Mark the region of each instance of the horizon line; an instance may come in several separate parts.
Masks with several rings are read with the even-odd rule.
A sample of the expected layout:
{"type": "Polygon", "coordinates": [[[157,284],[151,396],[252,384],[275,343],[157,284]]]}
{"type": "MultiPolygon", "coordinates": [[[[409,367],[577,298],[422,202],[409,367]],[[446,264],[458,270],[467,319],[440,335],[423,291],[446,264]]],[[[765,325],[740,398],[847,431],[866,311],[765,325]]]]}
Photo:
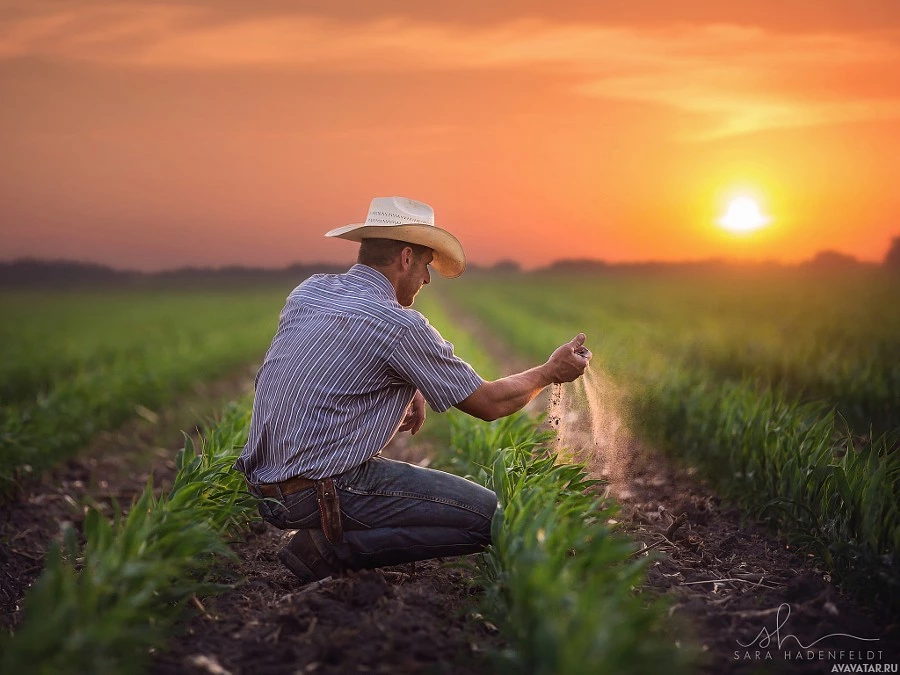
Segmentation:
{"type": "MultiPolygon", "coordinates": [[[[833,249],[822,249],[806,260],[788,262],[767,258],[758,259],[715,257],[673,260],[639,259],[620,261],[612,261],[600,258],[582,257],[559,258],[542,265],[528,266],[513,258],[504,259],[491,263],[468,262],[468,267],[473,269],[516,268],[521,272],[541,271],[564,265],[593,265],[611,267],[665,266],[707,265],[712,264],[737,267],[774,266],[788,268],[805,266],[827,256],[833,260],[855,265],[878,267],[885,261],[862,260],[852,255],[833,249]]],[[[208,271],[239,270],[273,272],[285,271],[295,267],[351,267],[356,261],[339,262],[315,261],[296,261],[278,266],[264,266],[240,263],[224,263],[216,265],[189,264],[152,270],[119,267],[107,262],[59,257],[49,258],[30,256],[21,256],[13,258],[0,258],[0,266],[12,266],[18,264],[69,265],[104,268],[113,272],[147,275],[167,274],[186,271],[208,271]]]]}

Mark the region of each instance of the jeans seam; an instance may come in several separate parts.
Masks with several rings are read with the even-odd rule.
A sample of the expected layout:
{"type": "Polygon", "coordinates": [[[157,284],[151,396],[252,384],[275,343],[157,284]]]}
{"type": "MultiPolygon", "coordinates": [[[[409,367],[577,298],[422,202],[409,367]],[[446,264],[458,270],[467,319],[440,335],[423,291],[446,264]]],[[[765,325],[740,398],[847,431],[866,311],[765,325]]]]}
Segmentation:
{"type": "Polygon", "coordinates": [[[377,529],[349,515],[341,508],[341,513],[342,517],[347,519],[361,526],[366,530],[377,529]]]}
{"type": "Polygon", "coordinates": [[[397,491],[365,491],[347,486],[338,488],[352,494],[367,496],[401,497],[415,499],[454,506],[476,514],[488,520],[492,520],[492,516],[488,516],[476,509],[464,503],[455,500],[416,493],[397,491]]]}

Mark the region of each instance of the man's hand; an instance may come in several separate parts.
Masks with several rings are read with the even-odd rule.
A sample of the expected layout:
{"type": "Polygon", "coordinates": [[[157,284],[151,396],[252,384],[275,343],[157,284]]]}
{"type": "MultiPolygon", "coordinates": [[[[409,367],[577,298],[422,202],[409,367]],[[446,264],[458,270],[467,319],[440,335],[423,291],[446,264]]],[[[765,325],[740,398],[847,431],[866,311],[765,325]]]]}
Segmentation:
{"type": "Polygon", "coordinates": [[[417,390],[407,409],[406,415],[401,425],[398,430],[398,432],[410,431],[413,436],[420,430],[424,423],[426,415],[425,400],[422,394],[417,390]]]}
{"type": "Polygon", "coordinates": [[[584,333],[580,333],[572,340],[557,348],[551,355],[546,364],[551,378],[554,383],[571,382],[582,375],[590,361],[592,354],[584,345],[586,337],[584,333]]]}

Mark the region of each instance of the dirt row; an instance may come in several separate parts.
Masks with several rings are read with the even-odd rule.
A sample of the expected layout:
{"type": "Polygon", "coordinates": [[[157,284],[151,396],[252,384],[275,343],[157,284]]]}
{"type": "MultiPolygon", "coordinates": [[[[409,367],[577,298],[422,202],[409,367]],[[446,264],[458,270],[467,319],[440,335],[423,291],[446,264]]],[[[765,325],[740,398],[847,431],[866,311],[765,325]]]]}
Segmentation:
{"type": "Polygon", "coordinates": [[[676,467],[637,443],[632,448],[633,460],[627,482],[612,481],[607,490],[621,506],[620,516],[625,532],[660,557],[649,565],[645,589],[668,600],[670,618],[677,620],[684,639],[696,642],[702,653],[703,672],[829,673],[835,663],[896,663],[899,656],[897,625],[884,625],[885,617],[842,594],[810,556],[799,553],[787,542],[777,540],[759,524],[745,519],[742,513],[724,503],[688,469],[676,467]],[[849,653],[876,651],[871,657],[849,658],[849,653]],[[855,637],[840,637],[841,632],[855,637]]]}

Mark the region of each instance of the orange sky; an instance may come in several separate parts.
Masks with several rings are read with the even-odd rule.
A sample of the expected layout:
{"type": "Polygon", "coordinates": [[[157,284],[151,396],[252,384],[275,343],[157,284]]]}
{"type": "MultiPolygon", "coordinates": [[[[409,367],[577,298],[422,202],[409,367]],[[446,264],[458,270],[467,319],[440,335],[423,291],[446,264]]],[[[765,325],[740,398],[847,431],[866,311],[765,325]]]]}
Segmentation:
{"type": "Polygon", "coordinates": [[[880,260],[900,226],[900,3],[895,0],[632,0],[628,2],[555,2],[245,1],[172,2],[0,0],[0,257],[64,257],[144,269],[230,264],[277,266],[296,261],[350,261],[354,245],[321,237],[327,229],[363,219],[371,196],[405,195],[434,205],[437,223],[458,235],[473,262],[487,264],[511,256],[531,266],[570,256],[630,260],[725,257],[797,261],[829,247],[869,260],[880,260]],[[730,194],[753,193],[773,223],[759,233],[737,236],[717,226],[730,194]]]}

